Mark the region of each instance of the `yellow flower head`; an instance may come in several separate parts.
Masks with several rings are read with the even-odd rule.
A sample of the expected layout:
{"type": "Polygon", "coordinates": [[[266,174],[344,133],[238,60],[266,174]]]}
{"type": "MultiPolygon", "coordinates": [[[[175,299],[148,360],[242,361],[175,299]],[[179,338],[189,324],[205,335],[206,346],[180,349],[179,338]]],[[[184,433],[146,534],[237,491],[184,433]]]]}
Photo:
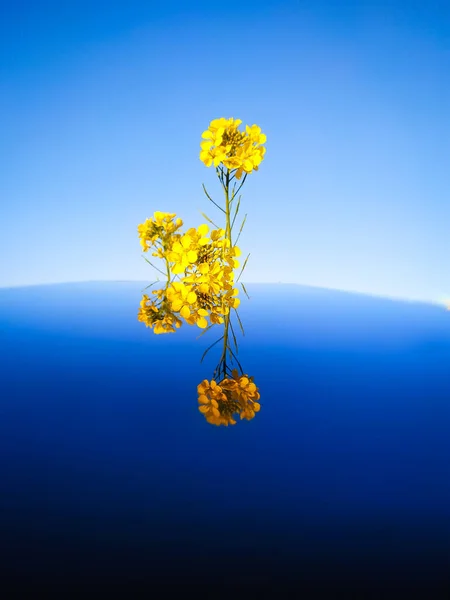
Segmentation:
{"type": "Polygon", "coordinates": [[[183,221],[179,218],[174,221],[175,213],[167,213],[156,211],[154,213],[153,219],[148,219],[143,223],[138,225],[138,233],[143,250],[145,252],[159,239],[164,239],[175,232],[183,225],[183,221]]]}
{"type": "Polygon", "coordinates": [[[189,265],[194,263],[197,261],[199,248],[208,243],[210,241],[205,236],[209,229],[207,225],[203,223],[198,229],[192,228],[178,239],[171,245],[171,250],[166,254],[169,261],[174,263],[171,268],[171,271],[175,274],[183,273],[189,265]]]}
{"type": "Polygon", "coordinates": [[[221,386],[217,384],[215,380],[209,381],[205,379],[197,386],[199,410],[210,424],[227,426],[236,423],[232,416],[234,407],[231,407],[228,411],[226,410],[228,399],[221,386]]]}
{"type": "MultiPolygon", "coordinates": [[[[167,303],[164,296],[162,302],[159,306],[154,302],[150,300],[148,296],[144,294],[140,303],[140,307],[138,313],[138,321],[143,322],[147,327],[152,328],[155,334],[174,333],[175,329],[181,327],[182,321],[167,309],[167,303]]],[[[157,295],[160,290],[158,290],[157,295]]]]}
{"type": "Polygon", "coordinates": [[[228,169],[236,171],[236,179],[240,179],[243,173],[250,173],[258,168],[264,157],[265,149],[262,145],[266,142],[266,137],[257,125],[246,126],[245,132],[239,131],[238,126],[243,122],[240,120],[219,118],[211,121],[209,127],[202,135],[203,140],[201,144],[200,160],[208,167],[212,165],[218,167],[221,163],[228,169]]]}
{"type": "Polygon", "coordinates": [[[179,312],[184,319],[188,319],[191,315],[192,310],[195,309],[197,302],[197,294],[193,291],[192,286],[183,282],[174,281],[167,291],[167,298],[171,306],[172,312],[179,312]]]}
{"type": "Polygon", "coordinates": [[[197,386],[199,409],[209,423],[217,425],[227,425],[236,423],[234,415],[239,414],[241,419],[251,420],[260,409],[259,399],[260,395],[252,377],[245,375],[239,375],[236,369],[232,373],[232,377],[223,379],[217,384],[215,380],[209,381],[205,379],[202,383],[197,386]]]}

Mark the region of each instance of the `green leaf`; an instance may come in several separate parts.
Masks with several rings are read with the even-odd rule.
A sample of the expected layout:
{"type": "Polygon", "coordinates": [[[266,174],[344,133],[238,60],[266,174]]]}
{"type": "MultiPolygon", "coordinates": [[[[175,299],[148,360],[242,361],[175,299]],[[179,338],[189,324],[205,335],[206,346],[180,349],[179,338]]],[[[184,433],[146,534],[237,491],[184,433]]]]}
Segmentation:
{"type": "Polygon", "coordinates": [[[231,318],[229,321],[229,326],[230,324],[231,331],[233,338],[234,343],[236,348],[238,348],[237,340],[235,335],[233,325],[232,327],[231,318]]]}
{"type": "Polygon", "coordinates": [[[247,263],[248,259],[250,255],[250,253],[249,253],[246,258],[244,262],[243,266],[238,277],[236,281],[236,283],[238,282],[244,270],[247,263]]]}
{"type": "Polygon", "coordinates": [[[230,346],[227,346],[228,354],[229,352],[229,357],[231,361],[233,360],[233,356],[232,351],[230,346]]]}
{"type": "Polygon", "coordinates": [[[245,334],[243,326],[237,310],[236,308],[234,309],[240,326],[242,333],[245,337],[245,334]]]}
{"type": "Polygon", "coordinates": [[[153,282],[144,288],[142,291],[143,292],[154,285],[160,281],[158,280],[157,280],[153,282]]]}
{"type": "Polygon", "coordinates": [[[205,186],[206,185],[202,184],[203,188],[204,191],[209,200],[218,208],[225,214],[226,214],[226,211],[211,198],[206,190],[205,186]]]}
{"type": "Polygon", "coordinates": [[[245,216],[241,225],[241,227],[238,235],[236,240],[234,244],[236,245],[238,241],[244,226],[247,216],[247,214],[245,214],[245,216]]]}
{"type": "Polygon", "coordinates": [[[159,269],[159,268],[152,264],[150,260],[149,260],[144,256],[143,255],[144,260],[159,272],[163,275],[166,276],[168,275],[159,269]]]}
{"type": "Polygon", "coordinates": [[[214,326],[214,324],[210,324],[207,328],[202,331],[199,336],[196,337],[196,339],[198,339],[200,338],[208,331],[214,326]]]}
{"type": "Polygon", "coordinates": [[[236,206],[235,214],[234,215],[231,226],[231,230],[233,229],[234,223],[238,213],[240,205],[241,197],[242,196],[239,196],[237,205],[236,206]]]}
{"type": "Polygon", "coordinates": [[[203,354],[200,362],[203,362],[203,360],[205,357],[208,351],[218,343],[225,337],[222,334],[221,338],[220,338],[210,346],[207,348],[203,354]]]}
{"type": "Polygon", "coordinates": [[[241,284],[241,285],[243,289],[245,294],[246,294],[247,298],[250,299],[250,298],[242,281],[241,284]]]}
{"type": "Polygon", "coordinates": [[[200,211],[199,211],[202,216],[217,229],[220,229],[220,227],[213,222],[206,214],[200,211]]]}

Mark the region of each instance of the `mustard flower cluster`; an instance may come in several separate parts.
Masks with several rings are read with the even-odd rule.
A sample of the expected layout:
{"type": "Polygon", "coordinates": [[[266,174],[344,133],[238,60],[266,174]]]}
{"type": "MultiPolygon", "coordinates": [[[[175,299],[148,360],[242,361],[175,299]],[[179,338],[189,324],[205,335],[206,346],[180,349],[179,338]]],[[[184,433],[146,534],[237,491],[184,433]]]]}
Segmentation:
{"type": "Polygon", "coordinates": [[[216,168],[221,164],[231,172],[235,171],[236,179],[240,179],[243,173],[248,174],[257,170],[264,157],[266,150],[263,145],[266,141],[266,137],[257,125],[245,126],[245,132],[241,132],[238,128],[242,121],[238,119],[229,119],[222,118],[211,121],[209,127],[202,135],[203,140],[201,144],[200,160],[209,168],[213,163],[216,168]]]}
{"type": "Polygon", "coordinates": [[[237,369],[233,369],[231,376],[223,379],[218,383],[214,380],[209,381],[205,379],[197,387],[199,407],[199,411],[203,414],[208,422],[215,425],[224,425],[226,426],[236,424],[235,415],[239,415],[241,419],[251,420],[260,409],[260,405],[258,401],[261,398],[257,387],[253,381],[254,378],[245,374],[239,375],[237,369]]]}
{"type": "Polygon", "coordinates": [[[158,300],[151,300],[148,295],[144,294],[141,301],[138,313],[138,321],[143,322],[147,327],[152,328],[155,334],[173,333],[177,328],[181,327],[182,322],[171,310],[170,306],[165,297],[161,293],[165,290],[158,290],[155,292],[158,296],[158,300]]]}
{"type": "Polygon", "coordinates": [[[164,244],[171,236],[177,230],[183,225],[183,221],[179,218],[174,221],[175,213],[168,213],[157,211],[155,211],[153,219],[148,219],[142,224],[138,224],[138,233],[143,251],[147,252],[152,245],[156,245],[159,239],[164,244]]]}
{"type": "Polygon", "coordinates": [[[143,322],[157,334],[174,332],[182,323],[178,315],[189,325],[196,325],[204,330],[208,325],[207,317],[211,324],[221,324],[231,308],[239,307],[238,289],[234,287],[234,269],[239,266],[240,249],[236,246],[231,247],[223,229],[212,230],[208,238],[209,227],[205,224],[190,229],[185,233],[178,232],[182,224],[181,218],[174,220],[176,214],[155,212],[153,219],[148,219],[137,227],[142,247],[147,251],[153,249],[152,255],[164,260],[166,264],[167,284],[164,290],[156,290],[151,293],[158,297],[159,302],[152,302],[145,294],[142,300],[137,319],[143,322]],[[178,280],[172,280],[172,276],[177,276],[178,280]]]}

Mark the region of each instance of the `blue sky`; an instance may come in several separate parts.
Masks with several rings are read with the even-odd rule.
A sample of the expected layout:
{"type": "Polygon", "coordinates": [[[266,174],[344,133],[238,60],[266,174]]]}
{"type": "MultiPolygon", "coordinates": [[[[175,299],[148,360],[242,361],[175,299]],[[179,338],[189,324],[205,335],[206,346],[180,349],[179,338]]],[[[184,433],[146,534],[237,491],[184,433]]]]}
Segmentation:
{"type": "Polygon", "coordinates": [[[82,0],[70,3],[36,2],[3,3],[0,9],[0,249],[1,255],[0,286],[91,280],[153,280],[154,274],[142,258],[135,226],[158,210],[176,212],[190,227],[205,222],[198,211],[205,211],[214,221],[218,211],[203,197],[202,181],[214,197],[221,198],[214,171],[205,167],[198,159],[200,136],[212,118],[232,116],[259,125],[267,135],[267,154],[259,172],[249,176],[243,190],[243,210],[249,214],[240,244],[244,253],[251,252],[244,282],[292,282],[410,299],[437,300],[450,296],[450,179],[447,173],[450,149],[450,5],[444,1],[341,2],[337,1],[183,2],[103,2],[82,0]]]}

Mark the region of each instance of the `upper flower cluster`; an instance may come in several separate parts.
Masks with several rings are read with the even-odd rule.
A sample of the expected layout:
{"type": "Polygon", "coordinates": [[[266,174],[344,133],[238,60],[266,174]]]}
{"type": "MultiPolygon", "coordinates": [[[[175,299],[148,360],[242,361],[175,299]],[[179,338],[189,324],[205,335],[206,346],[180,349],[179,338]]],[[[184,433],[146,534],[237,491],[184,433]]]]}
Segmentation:
{"type": "Polygon", "coordinates": [[[222,118],[211,121],[209,127],[202,135],[203,140],[201,144],[200,160],[208,167],[214,164],[215,168],[222,164],[231,171],[236,170],[236,179],[240,179],[243,173],[250,173],[257,170],[264,157],[266,149],[263,145],[266,141],[266,137],[257,125],[245,126],[245,132],[241,132],[238,128],[242,121],[238,119],[229,119],[222,118]]]}

